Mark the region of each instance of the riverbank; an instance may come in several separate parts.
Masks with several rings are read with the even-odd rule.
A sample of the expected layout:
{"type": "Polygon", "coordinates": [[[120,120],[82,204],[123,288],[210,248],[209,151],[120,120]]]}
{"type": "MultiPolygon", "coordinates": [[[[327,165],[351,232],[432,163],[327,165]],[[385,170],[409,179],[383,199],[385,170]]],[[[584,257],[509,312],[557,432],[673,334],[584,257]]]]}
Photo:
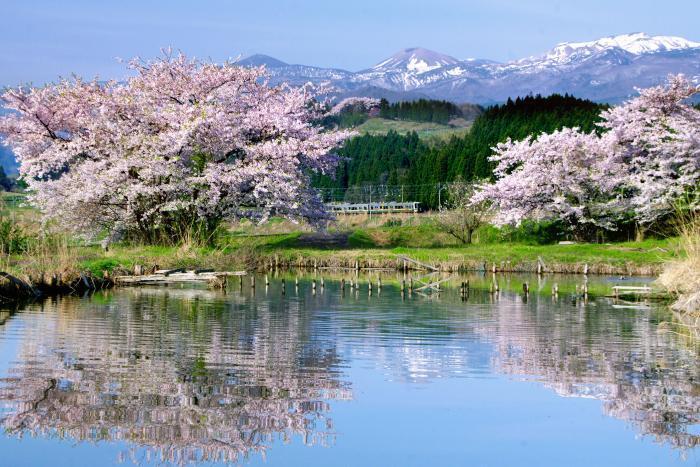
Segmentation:
{"type": "MultiPolygon", "coordinates": [[[[381,268],[404,269],[403,256],[427,264],[441,271],[466,271],[483,270],[503,272],[540,272],[624,275],[658,275],[665,263],[680,258],[675,239],[607,244],[530,245],[519,243],[485,244],[441,247],[389,246],[372,245],[359,231],[348,235],[332,234],[294,233],[290,234],[231,236],[220,247],[114,245],[107,252],[96,246],[64,246],[58,251],[46,251],[39,255],[15,255],[5,262],[5,270],[20,277],[36,277],[62,273],[67,276],[88,272],[98,277],[116,270],[131,271],[137,264],[147,268],[199,268],[265,270],[270,268],[307,267],[381,268]]],[[[409,262],[406,267],[411,270],[416,266],[409,262]]]]}
{"type": "MultiPolygon", "coordinates": [[[[413,260],[439,271],[452,272],[486,271],[490,272],[525,273],[598,274],[620,276],[658,276],[665,264],[686,258],[679,239],[648,240],[639,242],[607,243],[533,244],[533,238],[511,237],[490,228],[481,229],[475,237],[476,243],[464,246],[434,227],[427,216],[409,217],[404,219],[384,218],[363,219],[358,216],[349,216],[327,233],[320,233],[282,221],[259,226],[248,223],[227,226],[212,247],[190,244],[175,246],[152,246],[128,244],[114,244],[106,251],[96,244],[87,245],[66,234],[31,235],[24,251],[1,258],[0,269],[38,288],[49,289],[52,282],[61,284],[62,289],[70,290],[117,275],[132,274],[137,269],[144,271],[166,268],[213,269],[220,271],[245,270],[250,272],[292,268],[325,268],[411,270],[419,267],[413,260]]],[[[29,218],[27,231],[31,231],[32,213],[28,211],[29,218]]]]}
{"type": "Polygon", "coordinates": [[[675,311],[682,315],[685,321],[696,328],[700,329],[700,216],[690,214],[680,225],[679,231],[680,235],[680,245],[684,254],[682,258],[671,261],[667,263],[660,277],[659,281],[676,299],[672,306],[675,311]]]}

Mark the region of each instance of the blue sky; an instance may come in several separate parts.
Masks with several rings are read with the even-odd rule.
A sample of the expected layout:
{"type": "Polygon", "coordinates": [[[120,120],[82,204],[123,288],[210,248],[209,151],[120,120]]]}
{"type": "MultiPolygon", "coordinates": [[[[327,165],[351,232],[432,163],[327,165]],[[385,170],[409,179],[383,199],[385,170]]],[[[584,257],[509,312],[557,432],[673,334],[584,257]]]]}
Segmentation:
{"type": "Polygon", "coordinates": [[[677,35],[700,42],[700,1],[696,0],[400,0],[357,0],[349,1],[317,0],[238,1],[230,0],[111,1],[81,0],[4,0],[0,6],[0,84],[11,85],[28,82],[39,84],[74,72],[85,77],[117,78],[124,75],[123,67],[115,58],[148,57],[157,55],[161,47],[171,46],[190,54],[219,61],[253,53],[266,53],[284,61],[357,70],[366,68],[404,47],[421,46],[462,58],[475,57],[504,61],[540,53],[563,41],[589,40],[608,35],[642,31],[654,35],[677,35]]]}

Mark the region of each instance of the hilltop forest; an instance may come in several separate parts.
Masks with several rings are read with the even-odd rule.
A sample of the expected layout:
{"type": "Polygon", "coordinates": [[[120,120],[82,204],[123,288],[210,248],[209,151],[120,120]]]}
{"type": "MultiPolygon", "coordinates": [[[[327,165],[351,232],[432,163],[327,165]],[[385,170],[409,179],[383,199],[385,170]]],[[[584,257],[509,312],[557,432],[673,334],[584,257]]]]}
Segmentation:
{"type": "MultiPolygon", "coordinates": [[[[392,131],[384,135],[362,135],[347,141],[338,153],[344,158],[337,170],[335,179],[325,176],[314,178],[314,186],[322,188],[328,199],[338,200],[349,188],[370,185],[388,185],[402,187],[402,194],[422,203],[425,208],[437,208],[439,195],[435,185],[460,178],[467,181],[490,178],[493,168],[488,159],[495,145],[508,139],[518,140],[544,132],[550,132],[565,127],[577,127],[586,132],[598,131],[596,126],[600,113],[606,106],[567,95],[554,95],[546,97],[537,95],[508,101],[504,104],[488,108],[477,117],[470,129],[464,136],[452,138],[443,142],[427,142],[420,139],[416,133],[402,135],[392,131]]],[[[413,113],[428,115],[431,102],[435,102],[433,114],[442,115],[454,108],[441,101],[418,101],[414,106],[398,104],[383,107],[385,112],[391,111],[406,118],[413,113]]]]}

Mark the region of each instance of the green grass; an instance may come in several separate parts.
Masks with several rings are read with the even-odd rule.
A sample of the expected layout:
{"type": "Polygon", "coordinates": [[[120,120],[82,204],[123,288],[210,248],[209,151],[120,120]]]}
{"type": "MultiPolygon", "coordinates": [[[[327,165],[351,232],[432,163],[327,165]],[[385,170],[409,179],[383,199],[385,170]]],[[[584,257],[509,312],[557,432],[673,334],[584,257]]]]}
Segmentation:
{"type": "MultiPolygon", "coordinates": [[[[494,232],[492,227],[485,227],[476,234],[477,243],[463,246],[446,234],[439,231],[427,216],[404,218],[401,225],[394,224],[370,227],[363,223],[353,227],[340,226],[330,233],[345,240],[324,245],[323,241],[309,240],[310,234],[300,231],[292,231],[291,225],[276,221],[269,225],[257,226],[247,223],[239,223],[220,238],[216,246],[207,247],[189,246],[177,247],[165,246],[114,245],[105,253],[97,246],[86,246],[69,240],[59,256],[53,248],[39,248],[38,258],[19,255],[4,258],[0,268],[13,273],[35,274],[69,270],[89,271],[100,276],[103,271],[116,272],[133,269],[136,264],[165,268],[186,267],[209,267],[222,270],[249,269],[256,265],[268,264],[273,257],[292,263],[317,260],[329,265],[348,265],[358,261],[392,267],[397,264],[397,255],[405,255],[425,263],[474,268],[495,263],[498,267],[509,262],[512,267],[520,265],[529,270],[540,259],[546,266],[571,265],[571,271],[579,270],[583,263],[603,271],[605,265],[615,270],[659,273],[664,262],[682,257],[678,239],[651,240],[610,244],[536,245],[532,237],[529,241],[509,242],[494,232]]],[[[382,220],[373,219],[377,226],[382,220]]]]}
{"type": "Polygon", "coordinates": [[[380,118],[372,118],[355,128],[362,134],[370,134],[374,135],[385,134],[392,130],[400,134],[406,134],[414,131],[422,138],[432,138],[447,139],[453,135],[460,136],[466,133],[468,126],[453,126],[435,123],[392,120],[380,118]]]}
{"type": "Polygon", "coordinates": [[[657,271],[665,261],[680,257],[678,239],[652,239],[643,241],[606,244],[536,245],[521,243],[478,243],[470,245],[462,245],[429,225],[421,224],[416,226],[362,228],[349,232],[347,247],[339,248],[309,247],[299,243],[303,238],[301,233],[252,237],[238,236],[229,238],[227,247],[231,252],[240,249],[251,249],[262,255],[277,255],[282,258],[309,258],[346,260],[350,258],[391,262],[400,254],[428,263],[463,263],[472,264],[495,263],[500,267],[501,263],[509,262],[513,265],[536,263],[539,259],[547,265],[608,265],[621,269],[626,267],[651,269],[657,271]]]}
{"type": "MultiPolygon", "coordinates": [[[[499,268],[502,263],[510,262],[512,266],[536,263],[540,258],[547,266],[588,264],[592,268],[602,264],[621,269],[628,267],[659,270],[664,262],[679,257],[677,239],[655,240],[609,244],[533,245],[510,243],[437,246],[415,246],[416,238],[403,238],[402,242],[385,245],[376,242],[377,231],[386,229],[357,229],[348,236],[348,246],[340,248],[298,246],[303,234],[299,233],[249,236],[237,235],[228,237],[223,245],[218,247],[196,248],[118,245],[105,253],[97,247],[82,247],[78,256],[78,268],[99,275],[102,271],[129,270],[136,264],[166,268],[175,267],[211,267],[222,270],[243,269],[251,266],[245,261],[252,261],[263,265],[276,255],[280,260],[314,259],[331,264],[357,260],[388,264],[396,264],[397,255],[404,255],[420,261],[432,264],[469,264],[477,266],[487,262],[489,269],[494,262],[499,268]]],[[[401,239],[401,234],[394,232],[401,239]]]]}

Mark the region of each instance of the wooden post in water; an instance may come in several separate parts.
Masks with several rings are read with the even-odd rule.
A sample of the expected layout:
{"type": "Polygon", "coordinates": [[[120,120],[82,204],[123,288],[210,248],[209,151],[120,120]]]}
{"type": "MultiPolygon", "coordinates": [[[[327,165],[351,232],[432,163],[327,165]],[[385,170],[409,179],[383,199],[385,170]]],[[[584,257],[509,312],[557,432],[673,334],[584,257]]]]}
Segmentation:
{"type": "Polygon", "coordinates": [[[525,295],[529,295],[529,283],[527,282],[526,281],[523,285],[523,291],[525,295]]]}
{"type": "Polygon", "coordinates": [[[286,286],[285,281],[286,280],[282,279],[281,284],[281,290],[283,295],[287,294],[286,293],[286,286]]]}
{"type": "Polygon", "coordinates": [[[382,288],[382,284],[381,277],[378,277],[377,284],[378,289],[381,289],[382,288]]]}
{"type": "Polygon", "coordinates": [[[410,277],[409,280],[409,291],[412,291],[413,289],[413,277],[410,277]]]}
{"type": "Polygon", "coordinates": [[[554,296],[558,295],[558,284],[556,283],[554,283],[552,287],[552,295],[554,296]]]}
{"type": "Polygon", "coordinates": [[[255,289],[255,275],[251,275],[251,288],[255,289]]]}
{"type": "Polygon", "coordinates": [[[406,283],[405,279],[402,279],[401,284],[401,290],[402,294],[404,292],[406,287],[406,283]]]}
{"type": "Polygon", "coordinates": [[[368,288],[371,294],[372,288],[372,283],[371,279],[372,278],[368,279],[368,288]]]}
{"type": "Polygon", "coordinates": [[[266,273],[264,277],[265,283],[266,288],[268,285],[269,287],[270,281],[269,283],[269,278],[267,274],[266,273]]]}

